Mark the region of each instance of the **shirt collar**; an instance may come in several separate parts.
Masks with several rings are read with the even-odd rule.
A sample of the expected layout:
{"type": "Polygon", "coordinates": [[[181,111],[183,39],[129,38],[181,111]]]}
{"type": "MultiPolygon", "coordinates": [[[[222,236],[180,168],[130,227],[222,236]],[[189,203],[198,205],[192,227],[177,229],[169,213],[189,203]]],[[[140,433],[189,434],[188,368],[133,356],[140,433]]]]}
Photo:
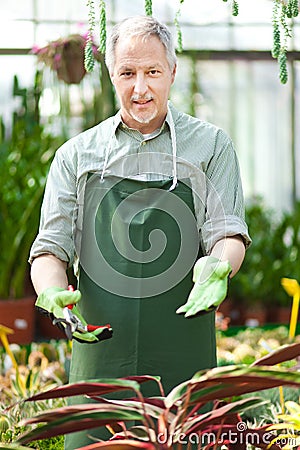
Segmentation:
{"type": "Polygon", "coordinates": [[[122,120],[121,115],[121,111],[119,110],[115,115],[114,117],[113,126],[112,128],[114,133],[116,133],[117,128],[123,123],[122,120]]]}

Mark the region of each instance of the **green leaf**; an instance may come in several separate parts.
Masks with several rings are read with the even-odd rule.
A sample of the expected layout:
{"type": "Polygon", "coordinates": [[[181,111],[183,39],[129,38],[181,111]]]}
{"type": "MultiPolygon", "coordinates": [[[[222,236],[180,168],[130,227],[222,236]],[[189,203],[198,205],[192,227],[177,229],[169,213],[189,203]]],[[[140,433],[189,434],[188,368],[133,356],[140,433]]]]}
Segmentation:
{"type": "Polygon", "coordinates": [[[0,450],[14,449],[15,450],[28,450],[28,447],[21,446],[16,444],[1,444],[0,442],[0,450]]]}
{"type": "Polygon", "coordinates": [[[280,363],[294,359],[300,355],[300,343],[294,343],[296,344],[291,344],[283,346],[282,346],[278,349],[275,350],[269,354],[259,359],[252,364],[253,366],[264,365],[266,366],[280,364],[280,363]]]}
{"type": "Polygon", "coordinates": [[[190,385],[190,380],[188,380],[174,387],[166,397],[165,400],[165,404],[167,408],[171,408],[174,405],[179,401],[181,401],[183,397],[186,393],[187,389],[190,385]]]}
{"type": "Polygon", "coordinates": [[[189,399],[189,405],[200,403],[205,403],[209,401],[235,396],[280,386],[290,386],[299,387],[300,383],[300,374],[281,367],[257,366],[243,366],[232,366],[218,367],[210,370],[205,373],[203,371],[196,373],[192,379],[174,388],[166,398],[165,403],[167,408],[179,402],[184,402],[185,398],[189,399]]]}
{"type": "Polygon", "coordinates": [[[157,383],[162,396],[164,396],[164,390],[161,381],[161,377],[152,375],[153,376],[148,375],[144,375],[142,376],[131,376],[125,377],[122,379],[128,380],[135,381],[140,384],[144,383],[148,381],[154,381],[157,383]]]}
{"type": "Polygon", "coordinates": [[[22,435],[18,440],[21,444],[25,444],[34,440],[40,439],[44,439],[56,436],[103,426],[112,423],[116,423],[122,421],[143,420],[143,414],[128,408],[120,407],[119,409],[115,404],[112,408],[108,405],[83,404],[81,405],[70,406],[57,409],[40,414],[32,419],[28,419],[23,422],[24,426],[46,422],[46,423],[22,435]]]}
{"type": "Polygon", "coordinates": [[[239,413],[239,414],[248,409],[265,403],[267,402],[260,399],[262,398],[256,398],[252,398],[239,400],[235,402],[229,403],[225,405],[200,415],[198,415],[185,423],[182,428],[182,432],[188,435],[205,429],[212,424],[216,423],[220,425],[219,423],[226,424],[226,416],[232,418],[233,415],[239,413]]]}
{"type": "MultiPolygon", "coordinates": [[[[111,405],[113,411],[114,409],[114,405],[119,408],[120,407],[129,408],[148,415],[154,418],[158,419],[161,414],[166,414],[164,403],[161,400],[161,405],[157,406],[155,403],[151,403],[151,399],[144,398],[142,402],[137,399],[114,400],[101,398],[101,402],[104,404],[111,405]]],[[[175,419],[175,414],[168,411],[166,416],[169,422],[175,419]]]]}
{"type": "Polygon", "coordinates": [[[62,398],[80,395],[96,396],[124,390],[132,390],[139,393],[140,388],[138,383],[135,381],[123,379],[100,379],[98,380],[92,380],[88,382],[84,381],[67,385],[52,389],[48,391],[30,397],[25,401],[36,401],[49,399],[54,398],[62,398]]]}

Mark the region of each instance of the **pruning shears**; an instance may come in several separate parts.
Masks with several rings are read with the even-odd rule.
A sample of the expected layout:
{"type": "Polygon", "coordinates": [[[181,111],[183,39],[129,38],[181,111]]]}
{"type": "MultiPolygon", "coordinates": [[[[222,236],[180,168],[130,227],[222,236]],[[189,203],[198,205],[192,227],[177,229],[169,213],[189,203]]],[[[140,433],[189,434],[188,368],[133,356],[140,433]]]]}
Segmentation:
{"type": "MultiPolygon", "coordinates": [[[[58,318],[54,319],[53,324],[56,325],[61,323],[65,325],[64,330],[68,339],[72,340],[74,332],[80,333],[84,334],[82,333],[92,332],[96,330],[103,329],[102,333],[97,333],[97,337],[98,341],[104,340],[108,339],[112,337],[113,331],[111,325],[107,324],[103,326],[87,324],[85,324],[74,314],[72,310],[75,305],[71,304],[63,308],[63,312],[64,318],[58,318]]],[[[71,285],[67,288],[70,290],[75,290],[71,285]]]]}

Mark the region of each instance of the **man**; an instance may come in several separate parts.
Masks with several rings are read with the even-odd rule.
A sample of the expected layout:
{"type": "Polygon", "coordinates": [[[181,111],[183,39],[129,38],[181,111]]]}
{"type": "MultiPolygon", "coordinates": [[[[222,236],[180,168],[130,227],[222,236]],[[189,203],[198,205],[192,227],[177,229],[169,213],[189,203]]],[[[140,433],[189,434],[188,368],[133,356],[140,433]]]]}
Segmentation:
{"type": "MultiPolygon", "coordinates": [[[[214,126],[179,112],[167,101],[176,73],[176,55],[169,30],[152,17],[139,16],[127,19],[114,27],[107,45],[106,61],[120,105],[120,111],[113,117],[65,143],[57,152],[49,173],[42,210],[40,230],[31,250],[32,280],[38,295],[38,306],[61,318],[63,305],[76,302],[82,318],[91,323],[110,323],[114,331],[113,338],[91,346],[82,342],[99,342],[102,330],[74,334],[80,342],[74,341],[70,374],[70,382],[105,377],[119,377],[131,375],[160,375],[167,393],[175,385],[189,378],[198,370],[212,367],[216,364],[215,345],[215,318],[213,309],[225,298],[228,275],[233,276],[239,269],[250,241],[244,220],[243,198],[237,159],[230,139],[224,132],[214,126]],[[65,269],[76,261],[79,291],[67,291],[68,282],[65,269]],[[195,286],[192,281],[193,266],[195,286]]],[[[145,394],[159,395],[150,384],[145,394]]]]}

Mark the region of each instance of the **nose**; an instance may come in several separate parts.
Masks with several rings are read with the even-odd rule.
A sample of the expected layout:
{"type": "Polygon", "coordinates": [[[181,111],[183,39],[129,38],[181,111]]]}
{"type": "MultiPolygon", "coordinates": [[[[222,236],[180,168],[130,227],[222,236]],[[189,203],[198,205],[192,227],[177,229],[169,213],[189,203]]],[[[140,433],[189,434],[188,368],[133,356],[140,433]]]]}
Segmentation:
{"type": "Polygon", "coordinates": [[[136,74],[136,78],[134,88],[134,92],[135,94],[141,96],[146,94],[148,88],[145,75],[144,73],[139,72],[136,74]]]}

